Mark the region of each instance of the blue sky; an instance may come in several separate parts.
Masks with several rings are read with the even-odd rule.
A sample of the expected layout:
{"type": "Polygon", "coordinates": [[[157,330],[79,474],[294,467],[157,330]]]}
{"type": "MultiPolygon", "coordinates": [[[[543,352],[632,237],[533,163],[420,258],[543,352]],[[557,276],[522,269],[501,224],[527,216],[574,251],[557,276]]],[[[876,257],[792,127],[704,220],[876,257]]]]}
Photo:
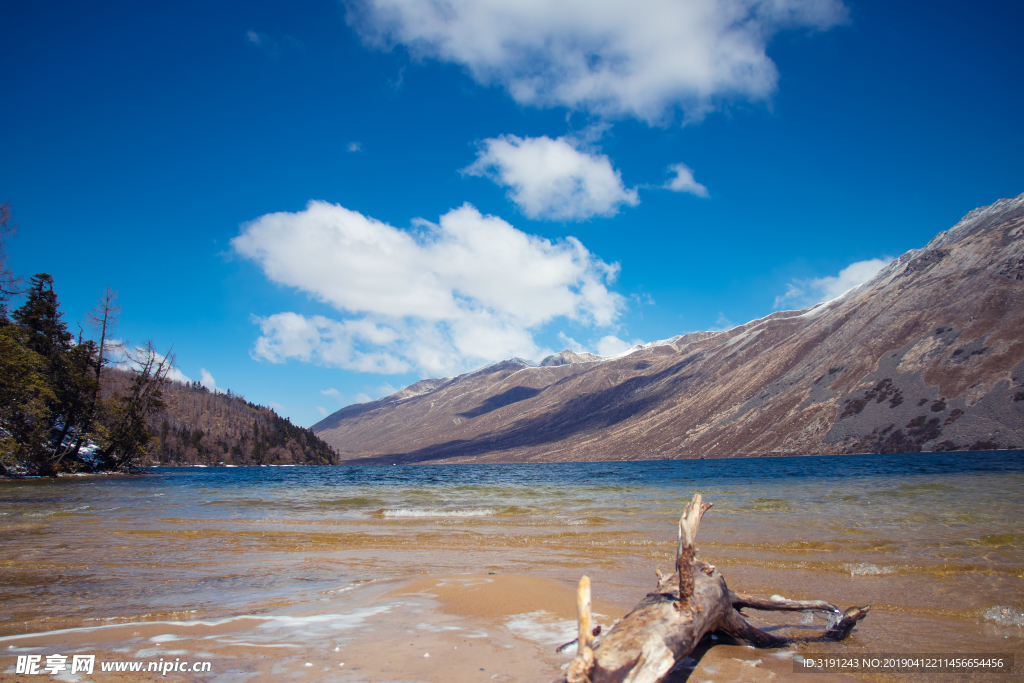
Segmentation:
{"type": "Polygon", "coordinates": [[[0,108],[0,202],[9,201],[20,227],[8,250],[16,272],[53,274],[69,323],[80,321],[107,285],[118,291],[123,309],[120,337],[174,349],[180,371],[193,380],[205,377],[308,425],[344,404],[382,395],[422,377],[448,375],[513,354],[535,358],[568,347],[603,352],[691,331],[725,327],[826,297],[954,224],[966,211],[1024,191],[1020,3],[899,3],[820,0],[641,2],[454,0],[445,5],[414,0],[312,0],[305,2],[4,3],[0,13],[4,106],[0,108]]]}

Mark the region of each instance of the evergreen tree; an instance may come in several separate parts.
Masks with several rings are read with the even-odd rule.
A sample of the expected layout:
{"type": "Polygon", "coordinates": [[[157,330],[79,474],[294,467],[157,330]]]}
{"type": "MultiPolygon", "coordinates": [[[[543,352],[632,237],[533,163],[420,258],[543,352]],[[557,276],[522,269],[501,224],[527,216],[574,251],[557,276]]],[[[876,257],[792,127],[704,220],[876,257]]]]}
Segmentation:
{"type": "Polygon", "coordinates": [[[56,399],[47,379],[47,364],[45,359],[26,345],[23,332],[13,324],[0,325],[0,475],[11,475],[16,473],[26,464],[37,470],[45,469],[50,459],[49,436],[51,423],[49,405],[56,399]]]}
{"type": "Polygon", "coordinates": [[[76,450],[86,434],[86,427],[91,420],[96,384],[91,371],[96,358],[95,343],[81,339],[75,345],[73,336],[67,329],[53,285],[53,277],[41,272],[32,278],[25,303],[14,312],[13,319],[21,328],[27,349],[39,355],[45,363],[46,377],[52,396],[46,400],[49,414],[48,457],[37,459],[38,473],[48,476],[54,475],[66,456],[76,450]]]}

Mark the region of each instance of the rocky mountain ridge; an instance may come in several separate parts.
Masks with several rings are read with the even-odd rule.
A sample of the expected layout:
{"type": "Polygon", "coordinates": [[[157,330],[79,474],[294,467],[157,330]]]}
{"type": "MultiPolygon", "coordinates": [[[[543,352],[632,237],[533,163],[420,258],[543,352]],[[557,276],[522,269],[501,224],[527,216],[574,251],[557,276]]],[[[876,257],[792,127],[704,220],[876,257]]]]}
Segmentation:
{"type": "Polygon", "coordinates": [[[614,358],[564,351],[537,364],[520,358],[503,361],[454,378],[423,380],[379,401],[345,407],[312,427],[315,433],[339,450],[341,459],[364,463],[602,460],[986,449],[1024,447],[1024,195],[975,210],[920,249],[908,251],[868,281],[834,300],[800,311],[781,311],[722,332],[696,332],[636,347],[614,358]]]}

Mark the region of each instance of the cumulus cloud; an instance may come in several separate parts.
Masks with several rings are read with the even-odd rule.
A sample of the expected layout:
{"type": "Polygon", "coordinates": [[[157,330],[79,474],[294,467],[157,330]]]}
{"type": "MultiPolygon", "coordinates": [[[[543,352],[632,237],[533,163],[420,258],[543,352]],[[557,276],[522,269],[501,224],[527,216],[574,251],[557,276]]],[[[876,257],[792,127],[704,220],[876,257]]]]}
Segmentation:
{"type": "Polygon", "coordinates": [[[564,346],[564,348],[577,352],[582,352],[586,351],[583,345],[567,335],[563,331],[559,331],[557,337],[564,346]]]}
{"type": "Polygon", "coordinates": [[[723,98],[767,99],[775,89],[779,78],[776,66],[766,54],[766,45],[778,31],[796,28],[824,30],[845,21],[848,15],[842,0],[612,0],[596,3],[591,0],[448,0],[439,3],[420,0],[348,0],[347,19],[368,44],[385,50],[403,44],[414,56],[461,64],[479,84],[501,84],[518,103],[541,106],[563,106],[607,117],[635,117],[653,124],[666,121],[678,107],[689,120],[699,119],[723,98]]]}
{"type": "Polygon", "coordinates": [[[620,172],[614,169],[608,156],[583,150],[579,141],[564,137],[553,139],[546,136],[531,138],[506,135],[482,141],[476,162],[462,170],[467,174],[486,177],[509,189],[507,197],[528,217],[561,220],[582,220],[597,216],[612,216],[624,205],[634,206],[639,203],[636,189],[627,189],[623,184],[620,172]]]}
{"type": "Polygon", "coordinates": [[[532,358],[542,351],[533,339],[537,328],[560,316],[584,325],[607,326],[615,323],[625,300],[609,288],[619,269],[595,257],[575,237],[555,242],[521,232],[499,218],[484,215],[468,204],[444,214],[436,224],[418,219],[413,230],[401,230],[338,205],[313,200],[302,212],[268,214],[246,225],[232,243],[235,252],[257,263],[270,280],[305,292],[341,312],[341,319],[284,312],[256,319],[262,333],[251,352],[255,358],[277,363],[292,359],[365,372],[439,374],[463,370],[482,362],[517,356],[532,358]]]}
{"type": "MultiPolygon", "coordinates": [[[[115,366],[123,370],[136,371],[141,370],[144,365],[150,357],[158,364],[167,360],[166,356],[145,347],[131,345],[129,342],[117,339],[107,339],[104,344],[106,358],[115,366]]],[[[188,383],[193,381],[173,365],[174,361],[173,356],[170,360],[172,366],[167,374],[168,379],[175,382],[188,383]]]]}
{"type": "Polygon", "coordinates": [[[621,339],[614,335],[607,335],[599,340],[597,347],[597,354],[603,356],[611,356],[620,354],[628,350],[638,344],[643,344],[643,340],[634,339],[632,343],[621,339]]]}
{"type": "Polygon", "coordinates": [[[708,190],[703,184],[699,183],[694,179],[693,172],[689,167],[681,163],[669,165],[669,171],[674,175],[666,183],[663,187],[672,191],[689,193],[699,197],[705,198],[709,196],[708,190]]]}
{"type": "Polygon", "coordinates": [[[838,275],[792,281],[788,285],[785,293],[776,297],[774,304],[776,309],[786,306],[806,307],[817,303],[834,299],[851,289],[871,279],[884,267],[894,260],[890,257],[884,257],[855,262],[840,271],[838,275]]]}
{"type": "Polygon", "coordinates": [[[217,388],[216,383],[211,373],[204,368],[200,368],[200,373],[201,377],[200,382],[206,389],[212,392],[216,392],[217,388]]]}

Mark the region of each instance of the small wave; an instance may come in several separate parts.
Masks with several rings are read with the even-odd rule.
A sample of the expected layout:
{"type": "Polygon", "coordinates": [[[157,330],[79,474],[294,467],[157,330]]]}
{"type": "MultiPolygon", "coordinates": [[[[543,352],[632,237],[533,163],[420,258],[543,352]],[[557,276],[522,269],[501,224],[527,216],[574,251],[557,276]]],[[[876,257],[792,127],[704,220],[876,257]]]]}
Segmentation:
{"type": "MultiPolygon", "coordinates": [[[[542,610],[529,613],[515,615],[507,619],[504,626],[519,636],[543,645],[560,645],[570,641],[576,636],[577,624],[574,620],[559,620],[551,613],[542,610]]],[[[575,651],[574,647],[565,651],[571,655],[575,651]]]]}
{"type": "Polygon", "coordinates": [[[864,575],[881,575],[896,573],[896,568],[884,566],[880,567],[876,565],[868,563],[858,563],[854,564],[844,564],[843,567],[849,571],[851,576],[864,575]]]}
{"type": "Polygon", "coordinates": [[[370,497],[353,497],[349,498],[345,498],[317,501],[316,505],[322,507],[372,507],[381,505],[384,502],[379,499],[370,497]]]}
{"type": "Polygon", "coordinates": [[[600,517],[588,517],[584,518],[570,519],[563,522],[568,526],[580,526],[601,525],[610,523],[610,520],[600,517]]]}
{"type": "Polygon", "coordinates": [[[382,514],[386,518],[413,518],[436,517],[479,517],[492,516],[498,513],[496,510],[491,508],[473,509],[433,509],[429,508],[419,509],[413,509],[404,508],[400,509],[385,509],[382,514]]]}
{"type": "Polygon", "coordinates": [[[1015,626],[1024,627],[1024,612],[1005,606],[996,606],[987,610],[983,615],[985,619],[996,623],[1003,626],[1015,626]]]}

